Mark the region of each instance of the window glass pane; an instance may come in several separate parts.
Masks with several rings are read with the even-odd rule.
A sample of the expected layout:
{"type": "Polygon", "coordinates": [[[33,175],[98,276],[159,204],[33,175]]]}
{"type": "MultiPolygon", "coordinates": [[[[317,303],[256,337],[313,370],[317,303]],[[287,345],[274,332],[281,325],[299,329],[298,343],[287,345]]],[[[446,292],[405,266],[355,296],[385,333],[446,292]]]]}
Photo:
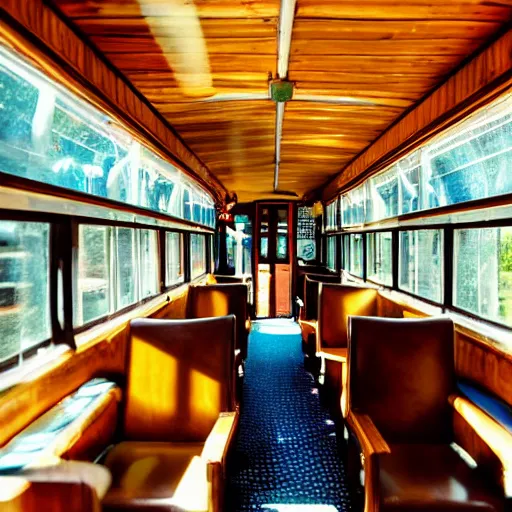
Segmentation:
{"type": "Polygon", "coordinates": [[[377,175],[370,179],[370,187],[371,201],[367,203],[372,207],[368,214],[368,220],[377,221],[398,215],[398,177],[397,168],[396,166],[387,171],[377,175]]]}
{"type": "MultiPolygon", "coordinates": [[[[248,275],[252,275],[251,257],[252,247],[252,224],[248,215],[235,215],[234,219],[235,225],[235,232],[228,225],[226,238],[228,261],[228,266],[233,269],[236,276],[248,275]]],[[[267,238],[260,240],[265,240],[266,244],[267,238]]]]}
{"type": "Polygon", "coordinates": [[[214,227],[215,217],[205,212],[214,209],[214,199],[171,163],[161,159],[136,141],[119,124],[91,106],[59,87],[13,52],[0,47],[0,167],[0,171],[22,177],[138,206],[188,219],[214,227]]]}
{"type": "Polygon", "coordinates": [[[4,361],[24,350],[50,338],[51,334],[49,291],[49,225],[41,223],[6,221],[0,221],[0,362],[4,361]]]}
{"type": "Polygon", "coordinates": [[[442,281],[443,277],[442,264],[442,232],[438,230],[420,230],[416,231],[405,231],[400,233],[399,254],[399,284],[400,288],[422,297],[438,302],[442,302],[442,281]]]}
{"type": "Polygon", "coordinates": [[[80,326],[98,318],[108,315],[112,312],[111,295],[110,243],[111,227],[88,225],[79,225],[78,273],[77,294],[75,301],[74,326],[80,326]]]}
{"type": "Polygon", "coordinates": [[[348,271],[350,267],[350,237],[349,235],[345,235],[344,237],[343,235],[343,249],[342,253],[343,261],[343,269],[348,271]]]}
{"type": "Polygon", "coordinates": [[[206,257],[205,236],[201,234],[190,234],[191,252],[191,280],[205,273],[206,271],[206,257]]]}
{"type": "Polygon", "coordinates": [[[335,271],[337,270],[336,265],[337,258],[336,247],[336,236],[329,236],[327,239],[327,259],[326,264],[328,269],[335,271]]]}
{"type": "Polygon", "coordinates": [[[404,214],[416,211],[420,209],[420,175],[421,169],[420,164],[421,150],[419,150],[406,157],[399,161],[397,165],[397,169],[400,186],[401,201],[400,208],[400,213],[404,214]]]}
{"type": "Polygon", "coordinates": [[[512,326],[512,226],[501,228],[454,230],[454,305],[475,314],[491,320],[512,326]]]}
{"type": "Polygon", "coordinates": [[[512,97],[509,95],[494,104],[446,131],[428,145],[425,170],[430,188],[430,203],[424,207],[440,206],[503,194],[512,192],[512,175],[510,171],[510,161],[512,154],[512,97]]]}
{"type": "Polygon", "coordinates": [[[343,213],[343,226],[348,226],[362,224],[365,222],[365,184],[355,189],[348,192],[342,197],[343,213]]]}
{"type": "Polygon", "coordinates": [[[157,231],[153,230],[139,230],[140,244],[140,281],[141,299],[150,296],[155,295],[159,292],[158,267],[158,256],[157,231]]]}
{"type": "Polygon", "coordinates": [[[117,310],[132,304],[138,300],[137,285],[137,262],[135,238],[136,234],[135,230],[130,228],[117,228],[117,283],[118,299],[117,310]]]}
{"type": "Polygon", "coordinates": [[[367,233],[367,279],[373,281],[389,286],[392,286],[392,236],[391,232],[381,232],[377,233],[367,233]]]}
{"type": "Polygon", "coordinates": [[[276,259],[282,261],[288,259],[288,208],[284,209],[277,209],[277,230],[276,253],[276,259]]]}
{"type": "Polygon", "coordinates": [[[304,261],[312,261],[316,259],[316,247],[315,224],[315,220],[312,207],[298,207],[297,228],[297,258],[298,258],[304,261]]]}
{"type": "Polygon", "coordinates": [[[349,264],[348,271],[352,274],[359,277],[363,277],[363,234],[349,234],[349,243],[350,259],[349,264]]]}
{"type": "Polygon", "coordinates": [[[166,286],[170,286],[184,282],[184,262],[183,241],[183,237],[182,233],[168,232],[166,234],[166,286]]]}
{"type": "Polygon", "coordinates": [[[326,230],[334,230],[338,228],[337,222],[338,214],[337,216],[338,204],[338,199],[332,202],[326,206],[326,230]]]}

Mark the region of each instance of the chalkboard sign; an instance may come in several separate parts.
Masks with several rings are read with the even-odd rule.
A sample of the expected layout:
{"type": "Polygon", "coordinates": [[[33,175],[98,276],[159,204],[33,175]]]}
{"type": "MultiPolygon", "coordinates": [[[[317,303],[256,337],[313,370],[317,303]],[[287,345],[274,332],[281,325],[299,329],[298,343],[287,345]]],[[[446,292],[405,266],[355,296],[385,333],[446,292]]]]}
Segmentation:
{"type": "Polygon", "coordinates": [[[316,256],[315,221],[313,214],[313,208],[304,206],[298,208],[297,229],[297,257],[303,260],[308,261],[315,260],[316,256]]]}

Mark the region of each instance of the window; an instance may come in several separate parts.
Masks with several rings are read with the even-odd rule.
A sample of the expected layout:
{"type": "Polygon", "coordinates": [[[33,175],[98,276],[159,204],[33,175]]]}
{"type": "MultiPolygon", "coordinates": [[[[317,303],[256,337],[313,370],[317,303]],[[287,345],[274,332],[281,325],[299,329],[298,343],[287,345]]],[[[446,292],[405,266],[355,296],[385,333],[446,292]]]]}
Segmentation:
{"type": "Polygon", "coordinates": [[[352,274],[359,277],[363,277],[363,234],[348,234],[349,244],[349,260],[348,271],[352,274]]]}
{"type": "Polygon", "coordinates": [[[137,259],[136,249],[135,230],[130,228],[116,228],[117,240],[116,238],[117,259],[117,291],[118,309],[121,309],[132,304],[138,300],[137,293],[137,259]]]}
{"type": "Polygon", "coordinates": [[[183,234],[174,232],[166,232],[166,281],[165,279],[166,286],[172,286],[184,282],[184,262],[183,239],[183,234]]]}
{"type": "Polygon", "coordinates": [[[363,185],[355,189],[350,191],[342,197],[343,215],[343,226],[348,226],[362,224],[365,222],[365,186],[363,185]]]}
{"type": "Polygon", "coordinates": [[[379,283],[392,287],[392,232],[379,232],[377,233],[367,233],[367,279],[379,283]]]}
{"type": "Polygon", "coordinates": [[[269,209],[264,207],[261,211],[260,232],[260,242],[259,253],[260,259],[264,260],[268,259],[268,246],[269,224],[269,209]]]}
{"type": "Polygon", "coordinates": [[[350,267],[350,235],[347,235],[343,236],[343,248],[342,255],[343,259],[342,263],[343,269],[348,271],[350,267]]]}
{"type": "Polygon", "coordinates": [[[215,217],[205,212],[214,210],[214,199],[171,163],[163,160],[137,142],[117,123],[70,93],[64,91],[45,76],[25,62],[13,52],[0,47],[0,88],[2,95],[0,114],[0,171],[10,174],[168,214],[214,227],[215,217]]]}
{"type": "Polygon", "coordinates": [[[337,199],[326,206],[326,225],[325,223],[326,230],[336,230],[338,226],[337,221],[337,217],[338,203],[337,199]]]}
{"type": "Polygon", "coordinates": [[[190,236],[190,249],[191,271],[191,279],[195,279],[196,277],[200,276],[206,272],[206,254],[205,235],[192,233],[190,236]]]}
{"type": "Polygon", "coordinates": [[[49,224],[33,222],[0,221],[0,363],[7,361],[21,352],[51,338],[51,328],[49,286],[49,224]]]}
{"type": "Polygon", "coordinates": [[[143,229],[139,230],[140,244],[140,292],[141,290],[140,300],[150,296],[156,295],[159,291],[158,250],[157,231],[152,230],[143,229]]]}
{"type": "Polygon", "coordinates": [[[111,270],[111,228],[106,226],[86,225],[79,225],[79,234],[78,274],[77,293],[75,299],[74,324],[79,326],[112,313],[112,301],[110,295],[112,291],[111,270]]]}
{"type": "Polygon", "coordinates": [[[468,229],[454,230],[454,284],[453,301],[455,306],[482,317],[501,323],[512,326],[512,227],[501,227],[503,228],[468,229]]]}
{"type": "Polygon", "coordinates": [[[158,231],[151,229],[139,229],[94,225],[79,225],[79,246],[78,257],[77,294],[74,300],[74,326],[79,327],[109,315],[148,297],[156,295],[159,291],[158,231]]]}
{"type": "Polygon", "coordinates": [[[333,271],[337,271],[337,253],[336,240],[336,236],[328,236],[327,239],[327,259],[326,264],[329,269],[333,271]]]}
{"type": "Polygon", "coordinates": [[[228,267],[234,270],[234,275],[239,276],[248,275],[252,275],[252,264],[251,260],[252,244],[252,223],[248,215],[234,215],[235,231],[233,231],[228,225],[226,229],[226,236],[228,267]]]}
{"type": "Polygon", "coordinates": [[[500,101],[449,129],[427,146],[427,178],[430,188],[432,206],[441,206],[494,196],[512,192],[512,180],[509,169],[512,152],[512,105],[511,96],[509,95],[500,101]]]}
{"type": "Polygon", "coordinates": [[[420,208],[420,189],[421,167],[420,159],[422,154],[421,150],[417,150],[407,157],[399,161],[397,165],[397,170],[400,186],[399,194],[400,202],[400,214],[405,214],[416,211],[420,208]]]}
{"type": "Polygon", "coordinates": [[[288,208],[281,208],[277,210],[277,222],[276,245],[276,261],[283,261],[288,260],[288,208]]]}
{"type": "Polygon", "coordinates": [[[400,231],[399,240],[399,287],[403,290],[436,302],[442,302],[442,282],[443,278],[442,261],[442,232],[437,230],[400,231]]]}
{"type": "Polygon", "coordinates": [[[398,172],[396,166],[383,173],[377,175],[369,180],[369,184],[371,200],[368,204],[372,207],[368,213],[367,221],[376,221],[392,217],[398,215],[398,206],[399,202],[398,193],[398,172]]]}

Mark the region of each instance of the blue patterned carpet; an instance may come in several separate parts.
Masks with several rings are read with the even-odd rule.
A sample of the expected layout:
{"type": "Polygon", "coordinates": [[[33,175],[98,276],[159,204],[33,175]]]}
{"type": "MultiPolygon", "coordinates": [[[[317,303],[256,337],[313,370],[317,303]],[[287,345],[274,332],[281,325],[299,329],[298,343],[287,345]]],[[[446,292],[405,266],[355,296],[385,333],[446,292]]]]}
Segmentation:
{"type": "Polygon", "coordinates": [[[229,509],[233,512],[263,511],[290,512],[341,512],[350,510],[348,494],[344,482],[344,472],[337,450],[335,428],[326,410],[321,406],[312,376],[304,370],[299,326],[289,320],[268,320],[254,323],[249,342],[249,355],[246,365],[246,375],[244,385],[244,396],[239,435],[228,487],[229,509]]]}

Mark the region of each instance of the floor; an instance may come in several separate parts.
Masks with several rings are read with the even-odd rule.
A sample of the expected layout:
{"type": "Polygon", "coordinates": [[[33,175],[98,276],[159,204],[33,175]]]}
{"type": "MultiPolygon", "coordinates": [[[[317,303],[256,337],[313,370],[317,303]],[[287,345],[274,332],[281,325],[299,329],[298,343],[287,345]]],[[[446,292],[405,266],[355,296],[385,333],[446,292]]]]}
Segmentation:
{"type": "Polygon", "coordinates": [[[231,512],[265,511],[272,512],[341,512],[350,510],[348,493],[344,483],[344,470],[337,451],[335,428],[326,410],[321,406],[317,389],[311,375],[305,371],[301,349],[300,329],[295,322],[280,319],[255,322],[249,340],[249,349],[244,386],[244,397],[239,434],[228,488],[229,508],[231,512]]]}

